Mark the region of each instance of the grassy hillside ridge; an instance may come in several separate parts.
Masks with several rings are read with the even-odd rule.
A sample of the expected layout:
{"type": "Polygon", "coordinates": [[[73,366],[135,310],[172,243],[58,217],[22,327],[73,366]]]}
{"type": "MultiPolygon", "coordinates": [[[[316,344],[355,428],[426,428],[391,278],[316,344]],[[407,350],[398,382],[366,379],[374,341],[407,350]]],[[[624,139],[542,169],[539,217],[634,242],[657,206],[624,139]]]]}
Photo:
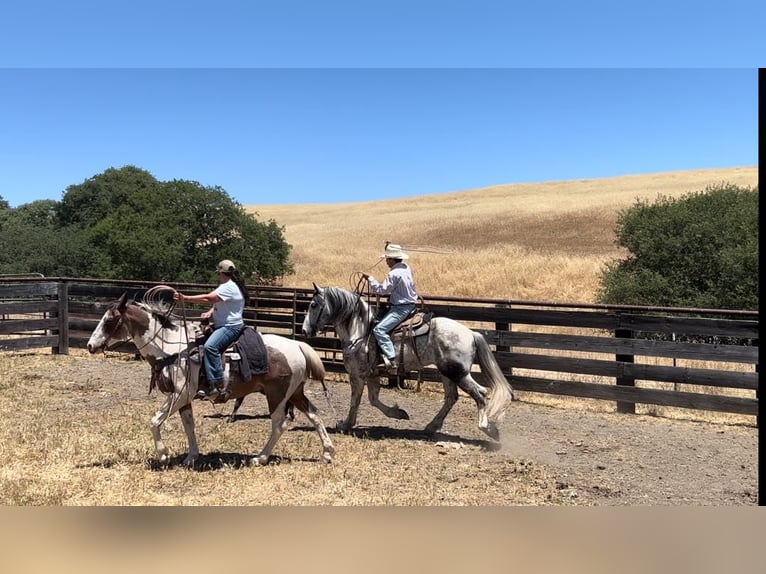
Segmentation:
{"type": "Polygon", "coordinates": [[[387,266],[378,259],[386,239],[411,248],[411,262],[420,294],[524,300],[541,300],[576,303],[593,302],[603,264],[624,255],[614,244],[614,229],[618,211],[633,204],[637,198],[653,200],[660,195],[677,197],[725,182],[750,188],[758,184],[758,167],[728,168],[684,171],[583,180],[498,185],[478,189],[387,200],[329,204],[317,203],[297,205],[280,204],[244,206],[247,211],[256,213],[260,220],[273,219],[285,228],[285,237],[291,245],[295,273],[284,278],[282,284],[295,287],[310,287],[312,283],[353,287],[352,273],[365,270],[382,279],[387,266]]]}

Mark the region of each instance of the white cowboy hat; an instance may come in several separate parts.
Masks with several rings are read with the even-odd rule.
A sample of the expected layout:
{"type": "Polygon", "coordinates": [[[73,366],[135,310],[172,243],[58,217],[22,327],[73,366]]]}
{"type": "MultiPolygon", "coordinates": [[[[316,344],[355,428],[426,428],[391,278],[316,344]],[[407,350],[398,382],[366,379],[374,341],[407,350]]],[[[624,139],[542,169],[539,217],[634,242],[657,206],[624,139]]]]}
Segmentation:
{"type": "Polygon", "coordinates": [[[390,243],[386,246],[384,254],[379,257],[382,259],[387,258],[404,260],[409,258],[409,255],[404,251],[400,245],[390,243]]]}

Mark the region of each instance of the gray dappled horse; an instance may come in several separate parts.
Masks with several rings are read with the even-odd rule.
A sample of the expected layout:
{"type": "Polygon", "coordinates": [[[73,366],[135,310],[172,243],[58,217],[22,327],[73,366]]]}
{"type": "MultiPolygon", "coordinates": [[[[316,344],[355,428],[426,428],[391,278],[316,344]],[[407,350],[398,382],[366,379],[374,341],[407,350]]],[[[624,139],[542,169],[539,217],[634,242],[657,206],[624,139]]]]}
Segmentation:
{"type": "MultiPolygon", "coordinates": [[[[192,466],[199,455],[191,403],[197,391],[200,363],[190,359],[189,353],[195,346],[195,334],[200,326],[199,322],[187,321],[145,303],[128,302],[124,293],[118,301],[107,309],[88,341],[87,348],[91,354],[102,351],[108,346],[132,340],[142,356],[152,367],[152,387],[157,386],[166,396],[165,402],[151,420],[151,429],[160,463],[169,463],[169,453],[161,438],[160,427],[172,413],[178,411],[187,437],[188,453],[183,462],[187,466],[192,466]]],[[[249,461],[267,465],[272,450],[287,426],[285,408],[288,401],[306,415],[319,434],[323,449],[322,459],[330,463],[334,449],[327,432],[314,406],[304,394],[304,384],[309,377],[324,384],[325,370],[320,358],[308,344],[272,334],[262,334],[268,354],[268,372],[262,375],[254,375],[246,382],[236,373],[232,373],[229,388],[231,392],[230,398],[240,398],[256,391],[266,395],[272,425],[270,437],[260,453],[249,461]]]]}
{"type": "MultiPolygon", "coordinates": [[[[405,371],[416,370],[428,365],[435,365],[442,377],[445,392],[444,405],[424,430],[433,433],[441,428],[445,418],[458,399],[458,386],[475,400],[478,410],[478,427],[493,439],[499,440],[498,421],[502,416],[507,403],[512,399],[512,389],[499,367],[487,343],[482,335],[449,318],[437,317],[431,319],[428,333],[414,338],[414,348],[411,339],[401,343],[394,343],[405,371]],[[471,368],[476,359],[489,386],[482,386],[473,378],[471,368]]],[[[314,284],[314,294],[301,329],[306,337],[314,337],[328,325],[332,325],[342,344],[345,368],[351,379],[351,397],[349,413],[345,421],[339,423],[341,430],[350,431],[356,423],[358,409],[365,384],[367,385],[369,402],[390,418],[409,419],[408,414],[396,405],[389,407],[379,400],[379,376],[377,366],[380,360],[379,348],[371,332],[375,321],[374,313],[360,294],[338,287],[319,288],[314,284]]]]}

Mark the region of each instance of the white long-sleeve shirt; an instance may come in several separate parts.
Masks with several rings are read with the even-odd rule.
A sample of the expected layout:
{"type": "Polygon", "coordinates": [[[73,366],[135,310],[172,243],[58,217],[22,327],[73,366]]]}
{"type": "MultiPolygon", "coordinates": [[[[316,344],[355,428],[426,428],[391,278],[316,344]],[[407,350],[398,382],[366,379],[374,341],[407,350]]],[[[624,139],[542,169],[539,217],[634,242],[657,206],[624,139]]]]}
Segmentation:
{"type": "Polygon", "coordinates": [[[411,270],[405,263],[399,262],[392,267],[383,282],[379,283],[374,277],[370,276],[367,278],[372,292],[379,295],[389,295],[389,303],[393,305],[410,304],[417,303],[417,295],[411,270]]]}

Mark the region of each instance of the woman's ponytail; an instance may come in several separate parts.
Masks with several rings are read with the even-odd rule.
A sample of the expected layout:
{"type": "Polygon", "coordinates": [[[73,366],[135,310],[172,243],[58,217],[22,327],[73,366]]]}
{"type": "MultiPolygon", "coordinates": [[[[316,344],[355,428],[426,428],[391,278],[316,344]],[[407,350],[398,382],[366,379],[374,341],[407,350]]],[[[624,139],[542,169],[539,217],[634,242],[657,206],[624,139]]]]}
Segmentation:
{"type": "Polygon", "coordinates": [[[235,268],[231,273],[231,278],[238,287],[242,295],[246,305],[249,297],[248,292],[244,279],[241,274],[239,270],[235,268]]]}

